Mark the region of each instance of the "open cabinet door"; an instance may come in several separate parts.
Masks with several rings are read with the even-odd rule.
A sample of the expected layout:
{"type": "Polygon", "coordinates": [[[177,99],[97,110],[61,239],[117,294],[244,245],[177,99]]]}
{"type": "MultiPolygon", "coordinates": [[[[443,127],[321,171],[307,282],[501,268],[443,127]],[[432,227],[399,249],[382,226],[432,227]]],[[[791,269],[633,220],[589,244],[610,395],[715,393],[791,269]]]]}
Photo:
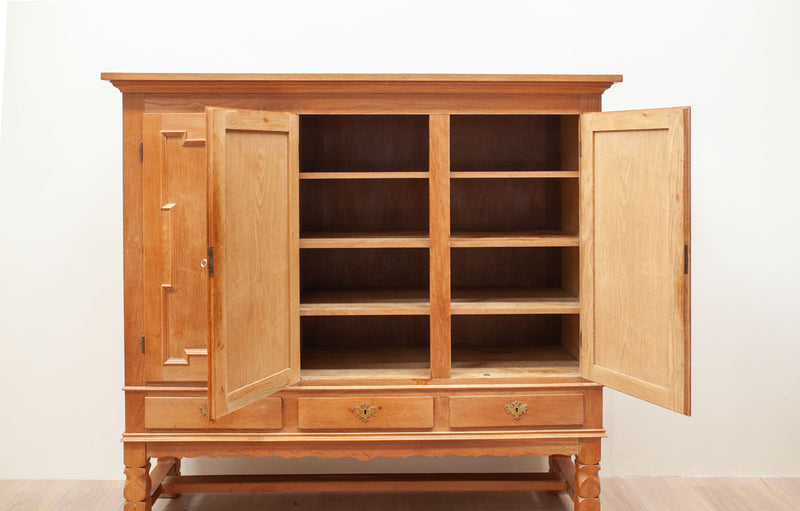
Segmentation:
{"type": "Polygon", "coordinates": [[[690,415],[690,247],[689,186],[690,112],[689,107],[653,110],[589,113],[581,116],[581,318],[582,339],[581,372],[585,378],[686,415],[690,415]]]}
{"type": "Polygon", "coordinates": [[[209,414],[212,421],[259,399],[299,380],[299,297],[298,116],[289,114],[207,108],[207,117],[209,200],[209,271],[211,278],[209,368],[209,414]]]}

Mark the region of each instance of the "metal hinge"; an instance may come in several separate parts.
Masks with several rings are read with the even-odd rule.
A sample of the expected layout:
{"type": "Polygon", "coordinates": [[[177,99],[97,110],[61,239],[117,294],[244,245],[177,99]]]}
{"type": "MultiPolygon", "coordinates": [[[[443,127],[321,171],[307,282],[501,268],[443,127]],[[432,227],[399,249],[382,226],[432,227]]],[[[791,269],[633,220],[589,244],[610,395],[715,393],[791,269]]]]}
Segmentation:
{"type": "Polygon", "coordinates": [[[214,275],[214,266],[213,247],[208,247],[208,271],[209,277],[213,277],[214,275]]]}
{"type": "Polygon", "coordinates": [[[145,335],[142,335],[141,338],[141,350],[144,355],[145,352],[145,335]]]}
{"type": "Polygon", "coordinates": [[[579,141],[578,146],[579,158],[583,157],[582,156],[582,145],[581,141],[579,141]]]}
{"type": "Polygon", "coordinates": [[[143,161],[143,142],[140,142],[139,151],[140,161],[143,161]]]}
{"type": "Polygon", "coordinates": [[[579,349],[582,349],[582,332],[579,332],[579,349]]]}
{"type": "Polygon", "coordinates": [[[689,258],[689,251],[688,244],[684,244],[684,275],[688,274],[689,258]]]}

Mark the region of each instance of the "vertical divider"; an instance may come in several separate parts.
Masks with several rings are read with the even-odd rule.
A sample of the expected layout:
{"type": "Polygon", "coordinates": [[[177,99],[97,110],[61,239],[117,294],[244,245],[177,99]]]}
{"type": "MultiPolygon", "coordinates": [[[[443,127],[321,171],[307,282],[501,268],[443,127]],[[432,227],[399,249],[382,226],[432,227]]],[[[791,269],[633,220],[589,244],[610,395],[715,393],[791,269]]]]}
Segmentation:
{"type": "Polygon", "coordinates": [[[430,324],[431,378],[445,378],[451,375],[451,303],[450,228],[450,115],[430,115],[429,120],[429,224],[430,250],[430,324]]]}

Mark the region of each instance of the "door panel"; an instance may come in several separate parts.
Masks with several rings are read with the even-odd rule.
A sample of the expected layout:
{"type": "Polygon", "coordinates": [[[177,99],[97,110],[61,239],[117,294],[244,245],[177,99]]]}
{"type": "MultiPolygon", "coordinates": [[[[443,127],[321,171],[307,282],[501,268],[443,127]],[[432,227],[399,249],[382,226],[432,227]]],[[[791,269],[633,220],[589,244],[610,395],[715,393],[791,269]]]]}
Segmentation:
{"type": "Polygon", "coordinates": [[[145,284],[145,336],[146,376],[148,381],[203,381],[207,379],[208,309],[208,275],[201,262],[206,257],[207,241],[205,114],[144,114],[143,170],[143,220],[145,284]]]}
{"type": "Polygon", "coordinates": [[[690,411],[689,200],[689,108],[674,108],[623,112],[588,113],[581,116],[581,279],[582,329],[581,372],[584,377],[634,396],[688,415],[690,411]]]}
{"type": "Polygon", "coordinates": [[[214,255],[210,317],[212,345],[209,376],[210,418],[217,419],[299,380],[299,308],[298,129],[297,115],[207,108],[209,142],[209,217],[210,239],[214,255]]]}

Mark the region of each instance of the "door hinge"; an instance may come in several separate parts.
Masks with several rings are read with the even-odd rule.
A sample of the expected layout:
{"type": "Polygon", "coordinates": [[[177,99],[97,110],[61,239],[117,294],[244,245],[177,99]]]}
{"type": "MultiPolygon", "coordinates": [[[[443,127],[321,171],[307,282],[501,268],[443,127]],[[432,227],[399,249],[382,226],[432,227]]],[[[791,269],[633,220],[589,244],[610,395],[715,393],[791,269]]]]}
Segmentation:
{"type": "Polygon", "coordinates": [[[140,142],[139,151],[140,162],[141,161],[143,161],[143,142],[140,142]]]}
{"type": "Polygon", "coordinates": [[[141,351],[144,355],[145,351],[145,335],[142,335],[141,338],[141,351]]]}
{"type": "Polygon", "coordinates": [[[579,158],[583,157],[582,156],[582,145],[581,141],[579,141],[578,146],[579,158]]]}
{"type": "Polygon", "coordinates": [[[208,271],[209,277],[213,277],[214,275],[214,258],[213,247],[208,247],[208,271]]]}
{"type": "Polygon", "coordinates": [[[579,349],[582,349],[582,332],[579,332],[579,349]]]}
{"type": "Polygon", "coordinates": [[[688,244],[684,244],[684,275],[688,274],[689,258],[689,251],[688,244]]]}

